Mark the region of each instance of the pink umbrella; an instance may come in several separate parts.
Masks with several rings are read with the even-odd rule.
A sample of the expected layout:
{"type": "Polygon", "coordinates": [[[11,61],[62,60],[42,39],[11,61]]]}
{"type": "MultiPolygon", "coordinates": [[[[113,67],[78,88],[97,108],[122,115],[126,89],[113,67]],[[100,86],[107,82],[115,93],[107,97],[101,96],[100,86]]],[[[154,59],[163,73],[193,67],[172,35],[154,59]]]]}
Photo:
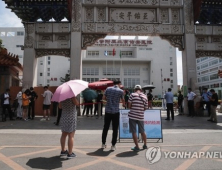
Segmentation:
{"type": "Polygon", "coordinates": [[[81,93],[81,92],[87,88],[88,88],[88,82],[81,80],[71,80],[69,81],[65,83],[64,83],[57,88],[51,100],[52,101],[60,102],[66,100],[66,99],[74,97],[81,93]]]}

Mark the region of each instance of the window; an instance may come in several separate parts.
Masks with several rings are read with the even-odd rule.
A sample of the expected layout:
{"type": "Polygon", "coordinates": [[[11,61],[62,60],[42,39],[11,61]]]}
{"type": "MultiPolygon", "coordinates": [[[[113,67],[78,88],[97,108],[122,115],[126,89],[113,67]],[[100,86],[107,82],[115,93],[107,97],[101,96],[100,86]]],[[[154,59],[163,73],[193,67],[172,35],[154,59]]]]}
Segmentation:
{"type": "Polygon", "coordinates": [[[48,65],[50,65],[50,61],[48,61],[48,65]]]}
{"type": "Polygon", "coordinates": [[[47,76],[50,76],[50,73],[47,73],[47,76]]]}
{"type": "Polygon", "coordinates": [[[12,37],[10,36],[15,36],[15,32],[7,32],[7,36],[12,37]]]}
{"type": "Polygon", "coordinates": [[[173,83],[173,80],[171,80],[171,83],[173,83]]]}
{"type": "Polygon", "coordinates": [[[200,70],[200,66],[197,66],[197,70],[200,70]]]}
{"type": "Polygon", "coordinates": [[[170,72],[173,72],[173,69],[171,67],[170,72]]]}
{"type": "Polygon", "coordinates": [[[222,62],[222,59],[219,59],[219,62],[222,62]]]}
{"type": "Polygon", "coordinates": [[[136,86],[134,85],[140,84],[140,79],[138,78],[124,78],[124,87],[129,88],[133,88],[136,86]]]}
{"type": "Polygon", "coordinates": [[[143,84],[144,83],[148,84],[148,80],[143,80],[143,84]]]}
{"type": "Polygon", "coordinates": [[[69,70],[66,72],[70,73],[70,70],[69,70]]]}
{"type": "Polygon", "coordinates": [[[18,55],[19,58],[23,58],[23,56],[22,55],[18,55]]]}
{"type": "Polygon", "coordinates": [[[205,77],[201,77],[201,81],[204,82],[205,81],[209,81],[209,76],[203,76],[205,77]]]}
{"type": "Polygon", "coordinates": [[[120,75],[120,68],[103,68],[103,75],[120,75]]]}
{"type": "Polygon", "coordinates": [[[208,63],[204,63],[206,64],[201,65],[201,69],[203,69],[207,67],[208,67],[208,63]]]}
{"type": "Polygon", "coordinates": [[[50,83],[50,79],[47,79],[47,83],[50,83]]]}
{"type": "Polygon", "coordinates": [[[173,61],[173,59],[174,58],[170,57],[170,61],[173,61]]]}
{"type": "Polygon", "coordinates": [[[48,56],[48,60],[52,59],[50,58],[52,57],[48,56]]]}
{"type": "Polygon", "coordinates": [[[200,59],[197,59],[196,62],[199,63],[200,61],[200,59]]]}
{"type": "Polygon", "coordinates": [[[132,57],[133,53],[132,51],[121,51],[121,57],[132,57]]]}
{"type": "Polygon", "coordinates": [[[205,74],[208,73],[208,70],[201,72],[201,74],[205,74]]]}
{"type": "Polygon", "coordinates": [[[0,35],[2,37],[6,35],[5,32],[1,32],[0,35]]]}
{"type": "MultiPolygon", "coordinates": [[[[85,75],[99,75],[99,68],[83,68],[82,70],[82,74],[85,75]]],[[[68,71],[69,73],[69,70],[68,71]]]]}
{"type": "Polygon", "coordinates": [[[201,58],[201,61],[207,60],[208,58],[209,57],[205,57],[201,58]]]}
{"type": "Polygon", "coordinates": [[[40,61],[40,65],[43,65],[43,61],[40,61]]]}
{"type": "Polygon", "coordinates": [[[212,74],[214,75],[210,75],[210,80],[213,80],[218,79],[218,74],[212,74]]]}
{"type": "Polygon", "coordinates": [[[16,45],[17,48],[24,46],[22,45],[16,45]]]}
{"type": "Polygon", "coordinates": [[[209,66],[214,65],[218,63],[218,59],[214,60],[210,62],[209,61],[209,66]]]}
{"type": "Polygon", "coordinates": [[[47,71],[50,71],[50,68],[47,68],[47,71]]]}
{"type": "Polygon", "coordinates": [[[198,82],[201,82],[201,78],[198,78],[198,82]]]}
{"type": "Polygon", "coordinates": [[[24,34],[24,32],[22,31],[18,31],[17,34],[17,36],[23,36],[24,34]]]}
{"type": "Polygon", "coordinates": [[[43,73],[40,73],[40,76],[43,76],[43,73]]]}
{"type": "Polygon", "coordinates": [[[140,68],[124,68],[124,75],[129,75],[129,76],[133,75],[134,76],[138,75],[139,77],[140,73],[140,68]]]}
{"type": "Polygon", "coordinates": [[[170,62],[170,65],[173,65],[173,62],[170,62]]]}
{"type": "Polygon", "coordinates": [[[88,51],[88,56],[91,56],[89,57],[94,56],[99,56],[99,51],[88,51]]]}
{"type": "Polygon", "coordinates": [[[173,73],[170,73],[170,76],[173,77],[173,73]]]}
{"type": "Polygon", "coordinates": [[[174,87],[172,83],[171,86],[172,89],[174,87]]]}
{"type": "Polygon", "coordinates": [[[218,69],[218,67],[217,67],[210,69],[210,72],[217,71],[218,69]]]}
{"type": "Polygon", "coordinates": [[[99,78],[83,78],[83,80],[89,82],[89,83],[97,81],[99,81],[99,78]]]}

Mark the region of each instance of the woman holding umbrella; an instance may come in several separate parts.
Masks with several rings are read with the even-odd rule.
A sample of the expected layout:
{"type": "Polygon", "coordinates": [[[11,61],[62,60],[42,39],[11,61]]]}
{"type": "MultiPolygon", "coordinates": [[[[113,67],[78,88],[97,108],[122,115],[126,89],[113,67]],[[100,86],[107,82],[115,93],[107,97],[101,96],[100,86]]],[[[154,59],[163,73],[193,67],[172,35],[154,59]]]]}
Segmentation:
{"type": "Polygon", "coordinates": [[[59,108],[62,109],[62,113],[60,122],[61,126],[62,134],[60,139],[61,147],[61,152],[60,156],[66,156],[67,154],[67,158],[70,159],[76,157],[76,155],[72,152],[73,146],[74,135],[76,130],[77,122],[77,114],[76,105],[80,105],[79,104],[78,100],[74,97],[73,98],[67,99],[66,100],[59,103],[59,108]],[[65,150],[65,146],[66,138],[68,135],[68,150],[69,151],[65,150]]]}
{"type": "Polygon", "coordinates": [[[67,158],[70,159],[76,157],[76,155],[72,152],[73,146],[74,135],[76,130],[77,124],[77,111],[76,106],[80,104],[76,98],[76,96],[79,94],[88,87],[88,82],[87,82],[80,80],[71,80],[65,83],[64,83],[57,88],[52,98],[52,101],[55,101],[59,102],[59,108],[62,109],[62,113],[60,122],[62,134],[60,139],[61,147],[61,151],[60,156],[66,156],[67,154],[67,158]],[[66,138],[68,135],[68,152],[65,148],[65,146],[66,138]]]}

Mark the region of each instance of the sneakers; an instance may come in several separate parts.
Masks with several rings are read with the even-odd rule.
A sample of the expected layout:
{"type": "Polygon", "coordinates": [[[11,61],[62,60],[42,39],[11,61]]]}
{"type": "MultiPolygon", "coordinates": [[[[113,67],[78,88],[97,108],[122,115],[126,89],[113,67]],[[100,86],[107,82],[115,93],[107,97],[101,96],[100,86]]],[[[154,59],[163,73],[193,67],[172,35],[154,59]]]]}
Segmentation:
{"type": "Polygon", "coordinates": [[[75,158],[76,156],[73,152],[72,154],[68,154],[67,157],[69,159],[75,158]]]}
{"type": "Polygon", "coordinates": [[[131,150],[138,152],[140,151],[140,148],[139,148],[135,146],[136,147],[132,147],[131,150]]]}
{"type": "Polygon", "coordinates": [[[144,149],[148,149],[147,145],[143,145],[143,149],[146,150],[144,149]]]}
{"type": "Polygon", "coordinates": [[[67,150],[65,151],[61,151],[60,156],[64,156],[68,155],[68,151],[67,150]]]}
{"type": "Polygon", "coordinates": [[[101,148],[104,149],[106,148],[106,145],[104,144],[102,144],[101,148]]]}
{"type": "Polygon", "coordinates": [[[111,147],[111,151],[115,151],[116,149],[116,147],[112,145],[111,147]]]}
{"type": "Polygon", "coordinates": [[[49,119],[51,118],[46,118],[47,121],[51,120],[49,119]]]}
{"type": "Polygon", "coordinates": [[[40,121],[47,121],[45,120],[47,119],[44,118],[40,119],[40,121]]]}

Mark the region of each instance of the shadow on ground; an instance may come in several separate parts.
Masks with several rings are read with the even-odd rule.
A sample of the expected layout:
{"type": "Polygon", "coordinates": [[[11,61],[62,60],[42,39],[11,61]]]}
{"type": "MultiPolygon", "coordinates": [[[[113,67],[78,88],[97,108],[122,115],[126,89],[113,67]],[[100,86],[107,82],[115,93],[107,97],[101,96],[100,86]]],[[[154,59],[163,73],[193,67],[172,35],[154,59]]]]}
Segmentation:
{"type": "Polygon", "coordinates": [[[110,155],[109,154],[113,152],[114,151],[108,150],[110,151],[103,151],[105,150],[101,148],[93,152],[87,153],[87,155],[92,156],[101,156],[102,157],[110,155]]]}
{"type": "Polygon", "coordinates": [[[68,159],[60,158],[60,156],[55,156],[53,157],[48,158],[40,157],[31,159],[25,164],[28,166],[32,168],[33,169],[45,169],[49,170],[50,169],[54,169],[61,168],[62,166],[62,161],[64,161],[68,159]]]}
{"type": "Polygon", "coordinates": [[[116,157],[133,157],[138,155],[138,152],[130,151],[125,151],[127,152],[123,152],[116,155],[116,157]]]}

